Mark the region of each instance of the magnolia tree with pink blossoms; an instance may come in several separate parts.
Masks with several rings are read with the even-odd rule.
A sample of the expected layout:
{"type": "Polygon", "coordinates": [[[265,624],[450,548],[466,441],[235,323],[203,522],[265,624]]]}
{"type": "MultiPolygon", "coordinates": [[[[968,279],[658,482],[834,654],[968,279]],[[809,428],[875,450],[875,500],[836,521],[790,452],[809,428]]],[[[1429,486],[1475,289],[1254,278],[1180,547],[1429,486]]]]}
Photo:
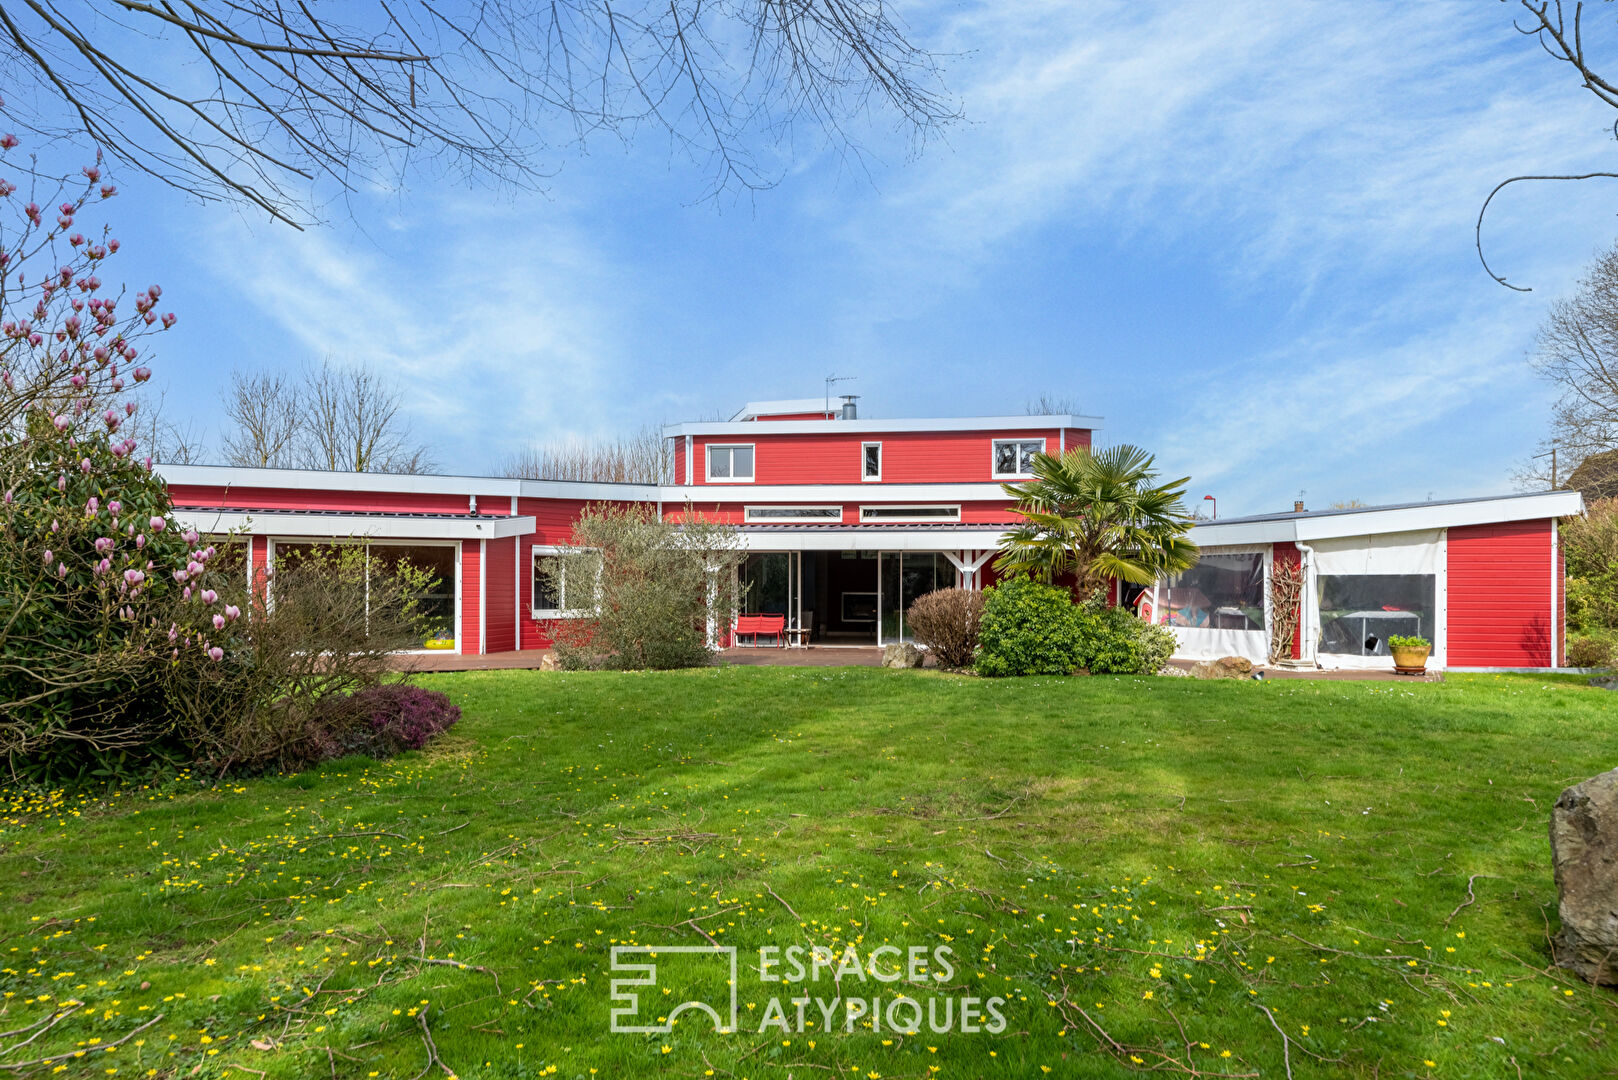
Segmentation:
{"type": "MultiPolygon", "coordinates": [[[[153,284],[130,299],[102,279],[120,244],[105,228],[87,231],[78,223],[88,207],[115,195],[93,165],[70,187],[64,183],[45,207],[0,175],[0,750],[12,776],[44,781],[122,774],[162,759],[221,767],[295,761],[342,749],[330,703],[383,677],[385,654],[419,636],[412,603],[420,585],[405,570],[391,584],[355,557],[319,561],[275,584],[274,615],[248,587],[242,540],[201,536],[176,524],[166,487],[129,431],[149,369],[142,361],[146,340],[175,326],[175,315],[160,310],[161,288],[153,284]],[[385,602],[366,607],[367,588],[385,602]]],[[[0,135],[0,172],[18,140],[0,135]]]]}

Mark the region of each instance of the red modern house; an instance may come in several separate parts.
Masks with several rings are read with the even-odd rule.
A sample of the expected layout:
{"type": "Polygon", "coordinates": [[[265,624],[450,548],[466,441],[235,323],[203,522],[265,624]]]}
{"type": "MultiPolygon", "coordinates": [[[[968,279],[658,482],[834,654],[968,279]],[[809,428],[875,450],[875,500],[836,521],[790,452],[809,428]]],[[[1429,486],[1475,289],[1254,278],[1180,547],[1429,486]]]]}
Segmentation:
{"type": "MultiPolygon", "coordinates": [[[[815,645],[874,645],[908,638],[903,614],[915,597],[943,586],[985,587],[996,579],[991,563],[1002,533],[1018,519],[1000,484],[1026,478],[1033,454],[1088,446],[1098,419],[1071,415],[870,420],[858,418],[851,397],[833,405],[820,399],[752,403],[730,420],[667,426],[673,483],[657,485],[343,473],[199,466],[161,466],[180,519],[206,533],[240,532],[251,536],[250,573],[261,575],[299,545],[361,542],[378,554],[438,570],[439,587],[428,599],[454,652],[480,654],[546,647],[556,623],[584,603],[562,581],[560,597],[536,571],[542,560],[565,549],[578,515],[588,503],[649,504],[673,521],[688,511],[736,524],[747,548],[745,613],[778,613],[815,645]]],[[[1555,667],[1562,662],[1563,619],[1556,519],[1583,512],[1577,492],[1550,493],[1335,512],[1278,514],[1198,524],[1192,535],[1204,551],[1203,564],[1179,578],[1122,598],[1176,632],[1183,656],[1267,656],[1272,622],[1266,584],[1277,562],[1302,562],[1306,577],[1303,610],[1291,653],[1327,666],[1387,665],[1387,635],[1417,633],[1434,641],[1433,665],[1454,668],[1555,667]]]]}

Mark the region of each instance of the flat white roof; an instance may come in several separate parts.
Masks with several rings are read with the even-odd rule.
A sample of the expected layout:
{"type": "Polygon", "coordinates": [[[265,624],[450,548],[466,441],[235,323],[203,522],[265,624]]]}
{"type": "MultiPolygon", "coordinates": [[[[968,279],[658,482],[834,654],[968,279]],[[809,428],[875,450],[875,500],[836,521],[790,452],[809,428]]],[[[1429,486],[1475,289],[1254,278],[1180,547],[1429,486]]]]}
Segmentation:
{"type": "Polygon", "coordinates": [[[659,501],[659,485],[439,475],[335,472],[315,470],[156,464],[153,470],[170,485],[217,486],[326,491],[376,492],[563,499],[659,501]]]}
{"type": "Polygon", "coordinates": [[[536,519],[531,516],[493,516],[417,515],[227,510],[177,508],[173,513],[176,523],[206,534],[247,531],[260,535],[295,537],[443,540],[483,540],[525,535],[536,531],[536,519]]]}
{"type": "Polygon", "coordinates": [[[1194,526],[1189,537],[1200,546],[1286,542],[1308,542],[1312,540],[1571,516],[1584,513],[1583,495],[1576,491],[1543,492],[1336,510],[1261,515],[1206,522],[1194,526]]]}
{"type": "MultiPolygon", "coordinates": [[[[665,438],[713,435],[751,436],[777,434],[857,433],[864,434],[945,431],[982,431],[986,432],[1073,429],[1098,430],[1103,418],[1067,414],[1049,415],[985,416],[975,417],[832,420],[768,420],[678,423],[665,426],[662,431],[665,438]]],[[[823,407],[823,402],[816,401],[808,412],[823,407]]]]}
{"type": "Polygon", "coordinates": [[[788,414],[817,413],[823,414],[840,410],[843,403],[840,396],[834,396],[829,405],[826,398],[790,399],[750,402],[731,417],[731,421],[746,421],[761,416],[788,414]]]}

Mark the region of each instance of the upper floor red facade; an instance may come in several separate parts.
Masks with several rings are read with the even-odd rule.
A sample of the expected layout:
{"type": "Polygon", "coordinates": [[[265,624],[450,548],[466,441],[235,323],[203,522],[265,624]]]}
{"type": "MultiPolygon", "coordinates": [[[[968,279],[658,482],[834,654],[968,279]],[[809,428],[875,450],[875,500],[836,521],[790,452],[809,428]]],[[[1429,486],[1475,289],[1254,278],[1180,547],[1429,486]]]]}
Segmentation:
{"type": "Polygon", "coordinates": [[[674,424],[663,430],[672,445],[674,483],[682,487],[748,485],[997,483],[1026,479],[1034,452],[1060,453],[1092,444],[1093,418],[1070,416],[949,418],[917,420],[866,420],[805,411],[754,414],[744,409],[743,418],[724,422],[674,424]]]}

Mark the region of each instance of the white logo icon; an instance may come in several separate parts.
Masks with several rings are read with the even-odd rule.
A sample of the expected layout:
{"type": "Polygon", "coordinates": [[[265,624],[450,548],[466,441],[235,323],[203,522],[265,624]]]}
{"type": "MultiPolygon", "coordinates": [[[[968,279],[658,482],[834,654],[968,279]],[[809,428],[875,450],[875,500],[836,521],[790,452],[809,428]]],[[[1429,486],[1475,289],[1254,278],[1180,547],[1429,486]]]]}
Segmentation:
{"type": "Polygon", "coordinates": [[[678,1015],[689,1010],[704,1012],[712,1018],[715,1032],[730,1033],[738,1029],[737,1004],[737,956],[735,947],[725,946],[614,946],[611,951],[611,967],[614,972],[633,972],[636,977],[611,979],[610,996],[615,1005],[611,1012],[611,1031],[615,1033],[669,1034],[678,1015]],[[664,955],[700,955],[714,958],[715,963],[724,963],[727,969],[728,1011],[724,1015],[709,1002],[688,1000],[680,1003],[668,1011],[660,1024],[637,1023],[639,1007],[638,987],[658,988],[658,968],[655,959],[664,955]],[[633,962],[642,957],[648,958],[648,962],[633,962]]]}

